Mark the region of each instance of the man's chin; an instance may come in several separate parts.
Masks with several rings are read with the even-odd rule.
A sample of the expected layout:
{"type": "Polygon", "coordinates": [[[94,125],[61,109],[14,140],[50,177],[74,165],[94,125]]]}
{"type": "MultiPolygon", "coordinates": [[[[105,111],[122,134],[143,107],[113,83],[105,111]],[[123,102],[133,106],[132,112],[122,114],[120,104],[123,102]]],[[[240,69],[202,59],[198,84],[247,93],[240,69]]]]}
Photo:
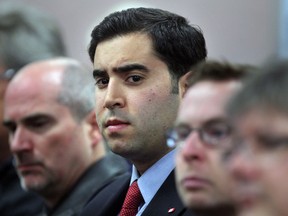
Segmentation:
{"type": "Polygon", "coordinates": [[[21,177],[21,185],[24,190],[29,191],[37,192],[38,193],[42,191],[47,187],[48,183],[42,178],[44,177],[31,175],[26,175],[25,177],[21,177]]]}
{"type": "Polygon", "coordinates": [[[187,207],[192,209],[197,208],[205,208],[210,205],[211,205],[211,202],[208,197],[203,194],[196,194],[194,195],[190,195],[186,197],[187,198],[183,200],[184,203],[187,207]]]}
{"type": "Polygon", "coordinates": [[[231,202],[227,200],[218,200],[214,197],[210,197],[209,195],[205,194],[196,194],[198,195],[187,197],[187,199],[182,201],[184,202],[184,203],[188,208],[195,209],[200,209],[198,210],[210,208],[212,209],[220,207],[227,208],[225,207],[229,208],[232,206],[231,202]]]}
{"type": "Polygon", "coordinates": [[[263,204],[258,203],[250,206],[246,206],[244,207],[238,206],[238,215],[241,216],[264,216],[279,215],[279,212],[272,208],[270,208],[270,206],[263,203],[263,204]]]}
{"type": "Polygon", "coordinates": [[[194,204],[187,208],[191,210],[197,215],[208,216],[215,215],[228,216],[232,216],[236,215],[236,209],[233,203],[229,203],[215,202],[215,199],[213,203],[211,200],[202,200],[200,203],[200,200],[197,204],[196,201],[194,204]]]}

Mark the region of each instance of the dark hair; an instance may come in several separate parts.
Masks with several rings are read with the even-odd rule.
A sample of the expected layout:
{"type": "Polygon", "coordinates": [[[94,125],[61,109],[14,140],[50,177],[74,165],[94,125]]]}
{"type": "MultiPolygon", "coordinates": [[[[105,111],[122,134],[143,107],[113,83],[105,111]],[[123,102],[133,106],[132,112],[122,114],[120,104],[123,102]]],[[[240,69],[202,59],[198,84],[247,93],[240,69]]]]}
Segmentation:
{"type": "Polygon", "coordinates": [[[7,69],[12,69],[16,71],[25,65],[34,61],[53,57],[66,55],[66,51],[59,27],[54,19],[49,15],[35,8],[25,5],[5,2],[0,4],[0,65],[4,66],[7,69]]]}
{"type": "Polygon", "coordinates": [[[288,60],[280,60],[273,63],[270,62],[258,71],[258,73],[252,74],[245,84],[243,89],[234,96],[230,102],[228,106],[228,114],[232,119],[252,109],[257,109],[269,111],[279,111],[283,113],[288,114],[288,99],[287,95],[288,89],[288,60]]]}
{"type": "Polygon", "coordinates": [[[173,13],[164,10],[152,8],[131,8],[126,10],[115,12],[109,15],[98,25],[94,29],[91,34],[92,38],[89,47],[89,52],[90,58],[94,63],[94,57],[97,46],[99,43],[117,36],[138,32],[147,34],[151,39],[155,53],[162,61],[166,63],[172,76],[178,80],[181,76],[189,71],[194,64],[206,58],[207,54],[204,36],[198,26],[189,25],[188,21],[183,17],[173,13]]]}
{"type": "Polygon", "coordinates": [[[93,79],[91,79],[91,75],[88,69],[78,62],[72,60],[68,60],[65,65],[62,81],[61,89],[57,98],[57,101],[61,104],[67,106],[70,110],[75,119],[79,121],[83,120],[87,115],[87,114],[93,110],[95,106],[94,87],[93,79]]]}
{"type": "Polygon", "coordinates": [[[251,71],[256,70],[256,67],[252,66],[253,65],[236,64],[232,64],[228,62],[222,62],[213,60],[209,60],[207,61],[203,61],[199,63],[192,68],[192,72],[189,75],[188,80],[187,78],[188,87],[190,87],[201,81],[211,80],[212,81],[219,81],[240,80],[244,79],[247,75],[251,73],[251,71]]]}

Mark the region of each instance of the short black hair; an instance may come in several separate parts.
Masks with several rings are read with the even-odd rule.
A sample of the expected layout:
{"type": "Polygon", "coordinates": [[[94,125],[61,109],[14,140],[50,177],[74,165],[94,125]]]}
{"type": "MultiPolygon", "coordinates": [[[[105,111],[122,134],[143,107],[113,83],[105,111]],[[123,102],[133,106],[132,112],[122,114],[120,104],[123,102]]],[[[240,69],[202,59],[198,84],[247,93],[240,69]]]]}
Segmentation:
{"type": "Polygon", "coordinates": [[[91,34],[91,40],[88,51],[92,62],[94,62],[94,56],[98,44],[104,41],[112,38],[118,36],[137,32],[146,34],[151,38],[155,54],[167,65],[171,75],[177,79],[189,71],[193,65],[206,58],[207,54],[205,40],[201,29],[197,26],[189,25],[188,20],[181,16],[164,10],[153,8],[141,8],[131,8],[113,13],[104,18],[104,19],[100,24],[95,27],[91,34]]]}

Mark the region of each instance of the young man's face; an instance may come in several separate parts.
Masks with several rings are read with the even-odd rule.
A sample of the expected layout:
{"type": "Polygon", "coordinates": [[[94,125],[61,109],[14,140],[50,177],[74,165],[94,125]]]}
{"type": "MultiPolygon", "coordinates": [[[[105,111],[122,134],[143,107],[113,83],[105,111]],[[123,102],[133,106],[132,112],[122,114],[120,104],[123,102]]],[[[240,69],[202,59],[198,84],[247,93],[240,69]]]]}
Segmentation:
{"type": "Polygon", "coordinates": [[[288,215],[288,208],[287,204],[288,196],[288,186],[286,182],[288,175],[288,115],[272,110],[266,110],[261,107],[258,107],[239,116],[235,122],[237,134],[237,147],[230,156],[227,162],[233,178],[234,187],[234,197],[238,204],[242,215],[253,215],[257,216],[264,215],[288,215]]]}
{"type": "Polygon", "coordinates": [[[146,34],[132,33],[122,36],[118,36],[100,43],[97,47],[94,62],[94,75],[96,83],[96,114],[99,126],[112,151],[125,157],[133,161],[140,172],[144,171],[170,150],[166,145],[165,132],[173,123],[176,117],[179,101],[179,96],[172,93],[172,87],[170,75],[166,64],[157,57],[152,48],[152,42],[146,34]]]}
{"type": "Polygon", "coordinates": [[[242,84],[236,81],[217,82],[211,81],[201,81],[188,89],[180,106],[175,126],[175,130],[177,130],[180,137],[185,137],[179,147],[176,156],[176,178],[177,188],[182,199],[185,205],[190,208],[204,208],[215,207],[225,205],[230,202],[228,197],[229,187],[229,181],[227,173],[221,161],[223,145],[230,140],[230,135],[227,126],[225,110],[225,106],[228,100],[242,84]],[[199,130],[191,131],[191,128],[203,130],[214,137],[218,140],[218,144],[213,144],[206,142],[201,136],[199,130]]]}

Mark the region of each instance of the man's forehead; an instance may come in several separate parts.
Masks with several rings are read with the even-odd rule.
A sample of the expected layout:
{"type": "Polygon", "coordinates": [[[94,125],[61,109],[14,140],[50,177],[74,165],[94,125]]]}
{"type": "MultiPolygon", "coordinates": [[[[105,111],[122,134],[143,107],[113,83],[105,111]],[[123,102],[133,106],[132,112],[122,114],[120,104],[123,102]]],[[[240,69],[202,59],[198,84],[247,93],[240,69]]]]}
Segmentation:
{"type": "Polygon", "coordinates": [[[4,115],[4,119],[7,121],[11,121],[20,122],[26,121],[28,119],[34,119],[40,117],[44,117],[44,116],[52,118],[57,118],[59,119],[67,115],[64,113],[70,113],[70,111],[67,106],[63,105],[56,101],[57,100],[52,98],[49,100],[40,100],[42,99],[37,100],[37,99],[33,100],[33,99],[21,101],[13,103],[13,101],[10,103],[5,103],[4,115]]]}
{"type": "Polygon", "coordinates": [[[263,104],[263,106],[259,105],[256,105],[252,107],[243,112],[238,114],[236,118],[232,119],[234,124],[236,124],[238,127],[245,126],[242,128],[249,129],[248,127],[252,127],[260,129],[274,131],[272,130],[282,129],[288,132],[288,114],[276,109],[265,108],[263,104]]]}
{"type": "Polygon", "coordinates": [[[137,60],[149,57],[150,58],[157,58],[160,60],[158,56],[157,57],[153,51],[152,42],[150,38],[146,34],[136,33],[131,33],[123,35],[114,37],[110,39],[104,41],[98,44],[95,51],[94,58],[94,69],[103,69],[100,67],[105,67],[109,66],[110,67],[121,66],[122,64],[139,63],[134,61],[137,60]]]}
{"type": "Polygon", "coordinates": [[[227,118],[225,110],[225,106],[233,92],[226,91],[224,92],[217,88],[218,85],[212,85],[209,83],[203,83],[203,85],[194,86],[190,87],[184,96],[179,108],[178,115],[178,121],[187,121],[191,123],[199,124],[203,124],[214,119],[225,119],[227,118]]]}
{"type": "Polygon", "coordinates": [[[221,109],[219,110],[224,110],[229,100],[235,93],[235,92],[239,90],[242,85],[241,82],[224,82],[226,83],[218,82],[200,82],[200,83],[193,86],[189,88],[185,94],[179,109],[186,107],[184,106],[189,106],[190,108],[199,109],[199,108],[207,110],[214,109],[216,110],[221,109]]]}
{"type": "Polygon", "coordinates": [[[27,97],[44,98],[52,98],[56,96],[59,92],[62,80],[62,74],[57,71],[50,70],[47,73],[43,71],[39,70],[35,71],[31,70],[25,71],[20,71],[18,75],[11,81],[7,89],[7,97],[14,97],[23,98],[27,97]]]}

